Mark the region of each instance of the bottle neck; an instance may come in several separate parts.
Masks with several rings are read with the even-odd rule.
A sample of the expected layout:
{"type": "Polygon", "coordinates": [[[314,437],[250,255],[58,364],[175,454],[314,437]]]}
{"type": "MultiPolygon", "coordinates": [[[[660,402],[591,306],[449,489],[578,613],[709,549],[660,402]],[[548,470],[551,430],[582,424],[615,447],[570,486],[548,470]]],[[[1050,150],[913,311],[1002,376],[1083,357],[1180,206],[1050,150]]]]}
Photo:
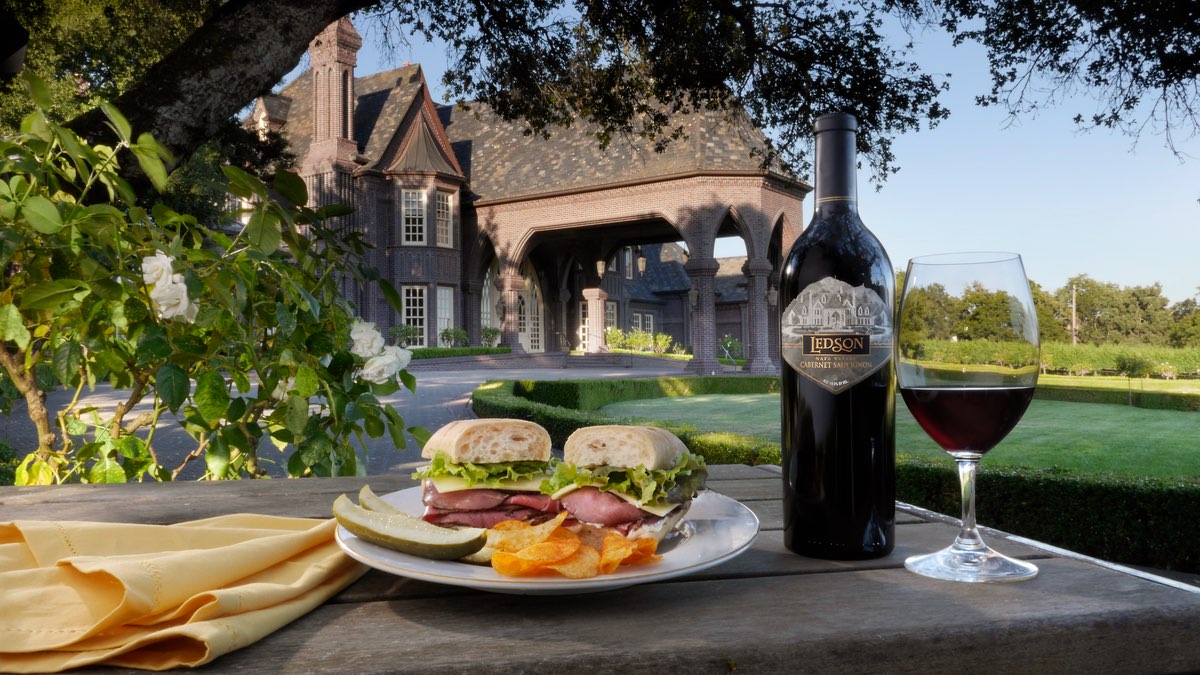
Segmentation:
{"type": "Polygon", "coordinates": [[[857,210],[856,161],[856,133],[848,129],[830,129],[821,131],[816,136],[815,169],[815,212],[857,210]]]}

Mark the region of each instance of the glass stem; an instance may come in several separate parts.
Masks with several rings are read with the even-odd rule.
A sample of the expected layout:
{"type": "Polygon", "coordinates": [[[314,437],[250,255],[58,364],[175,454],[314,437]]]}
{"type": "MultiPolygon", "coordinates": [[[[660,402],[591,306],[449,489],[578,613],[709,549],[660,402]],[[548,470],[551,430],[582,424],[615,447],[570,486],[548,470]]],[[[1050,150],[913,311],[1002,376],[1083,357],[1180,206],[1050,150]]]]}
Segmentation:
{"type": "Polygon", "coordinates": [[[986,551],[987,547],[976,529],[975,500],[975,485],[977,458],[957,460],[961,491],[962,511],[961,529],[957,537],[953,548],[964,554],[975,553],[986,551]]]}

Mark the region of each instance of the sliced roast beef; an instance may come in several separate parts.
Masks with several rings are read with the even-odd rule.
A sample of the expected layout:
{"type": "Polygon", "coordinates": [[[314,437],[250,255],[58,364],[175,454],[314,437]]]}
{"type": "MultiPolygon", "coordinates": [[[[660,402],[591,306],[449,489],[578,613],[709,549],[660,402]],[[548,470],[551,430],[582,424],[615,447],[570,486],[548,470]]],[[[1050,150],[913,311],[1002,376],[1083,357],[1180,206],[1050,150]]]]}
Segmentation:
{"type": "Polygon", "coordinates": [[[561,509],[559,502],[539,493],[485,489],[469,489],[442,493],[438,492],[431,481],[424,481],[423,500],[426,506],[425,514],[421,517],[426,521],[445,526],[456,525],[475,527],[491,527],[501,521],[514,519],[536,522],[558,513],[561,509]]]}
{"type": "Polygon", "coordinates": [[[578,520],[599,525],[614,525],[639,520],[650,515],[635,506],[609,493],[603,492],[594,487],[584,487],[565,495],[561,500],[563,508],[578,520]]]}
{"type": "Polygon", "coordinates": [[[505,520],[523,520],[535,522],[546,518],[547,514],[541,511],[521,508],[472,511],[456,511],[444,510],[433,507],[427,507],[426,512],[422,517],[423,520],[442,526],[460,526],[490,528],[505,520]]]}
{"type": "Polygon", "coordinates": [[[491,489],[469,489],[442,493],[437,490],[432,481],[424,481],[423,501],[426,505],[442,509],[459,510],[484,510],[498,508],[512,493],[507,491],[491,489]]]}

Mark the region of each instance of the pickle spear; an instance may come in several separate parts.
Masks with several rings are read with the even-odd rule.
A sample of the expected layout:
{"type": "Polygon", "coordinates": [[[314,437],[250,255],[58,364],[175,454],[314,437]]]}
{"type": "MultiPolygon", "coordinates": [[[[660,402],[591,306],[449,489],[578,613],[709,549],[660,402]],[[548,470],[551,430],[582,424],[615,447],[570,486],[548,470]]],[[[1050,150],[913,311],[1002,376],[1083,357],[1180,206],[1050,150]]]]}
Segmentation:
{"type": "Polygon", "coordinates": [[[487,530],[482,528],[453,529],[440,527],[403,513],[389,514],[370,511],[354,504],[344,493],[336,499],[333,505],[333,515],[343,527],[365,541],[405,553],[425,558],[441,560],[453,560],[470,555],[480,550],[487,543],[487,530]]]}

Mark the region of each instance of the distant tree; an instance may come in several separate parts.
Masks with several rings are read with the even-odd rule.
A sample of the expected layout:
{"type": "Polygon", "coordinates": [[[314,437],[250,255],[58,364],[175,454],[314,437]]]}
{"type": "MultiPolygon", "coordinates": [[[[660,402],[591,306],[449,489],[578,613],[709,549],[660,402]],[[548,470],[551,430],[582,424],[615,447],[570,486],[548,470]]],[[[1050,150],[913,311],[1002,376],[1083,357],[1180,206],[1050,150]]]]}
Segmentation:
{"type": "Polygon", "coordinates": [[[1187,299],[1175,304],[1171,308],[1172,324],[1168,331],[1168,342],[1172,347],[1183,348],[1200,348],[1200,294],[1200,287],[1196,297],[1187,299]]]}
{"type": "Polygon", "coordinates": [[[1040,342],[1044,343],[1051,342],[1068,342],[1070,337],[1065,326],[1069,319],[1069,307],[1065,305],[1054,295],[1046,291],[1038,284],[1031,280],[1030,285],[1038,321],[1040,342]]]}

